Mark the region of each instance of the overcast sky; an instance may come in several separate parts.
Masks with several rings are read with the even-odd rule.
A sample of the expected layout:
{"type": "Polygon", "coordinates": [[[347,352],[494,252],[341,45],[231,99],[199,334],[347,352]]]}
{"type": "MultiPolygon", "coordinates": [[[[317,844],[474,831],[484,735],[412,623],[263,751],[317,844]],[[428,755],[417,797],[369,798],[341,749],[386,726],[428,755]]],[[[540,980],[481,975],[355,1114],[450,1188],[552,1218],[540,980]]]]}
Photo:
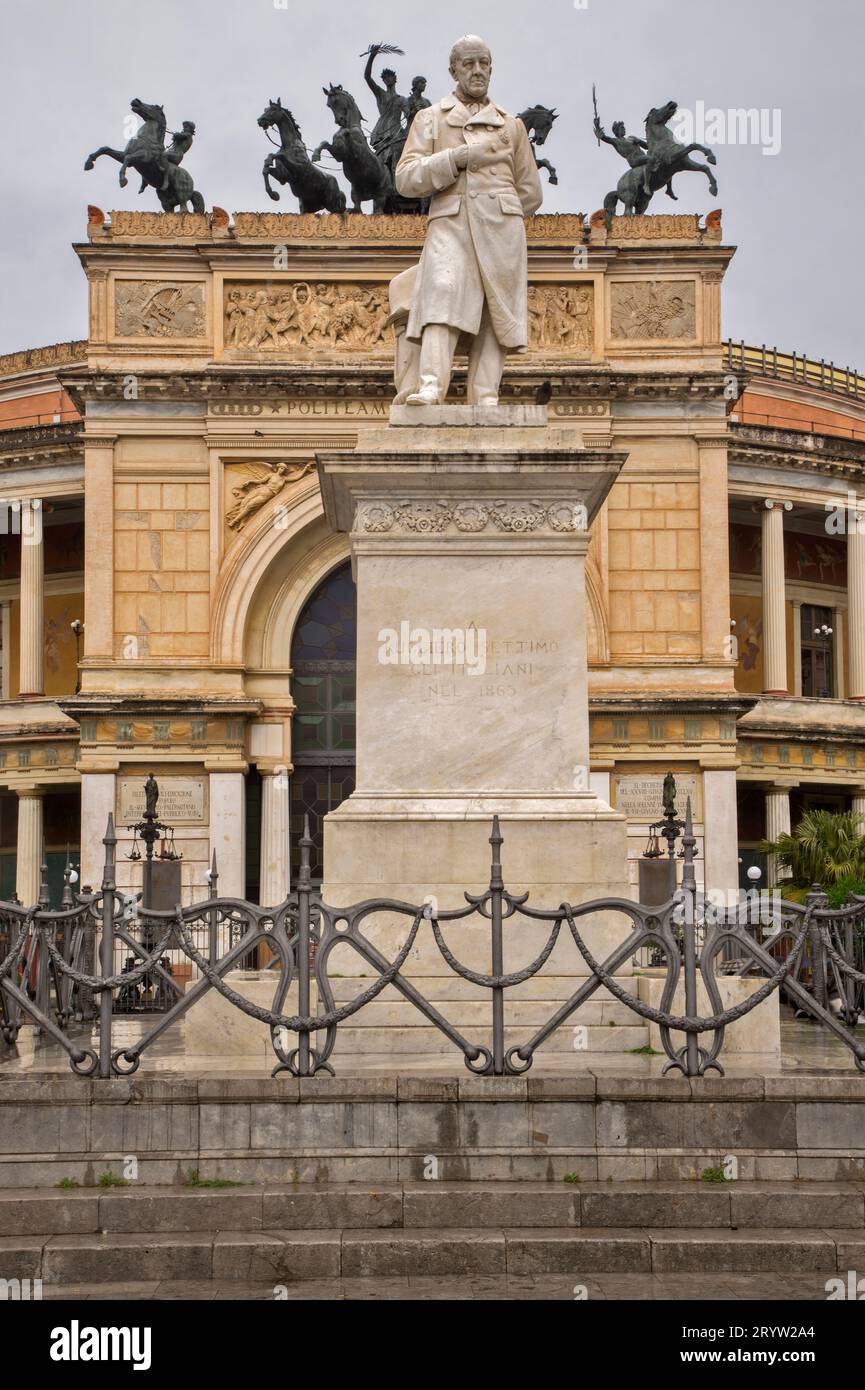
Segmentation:
{"type": "Polygon", "coordinates": [[[601,118],[608,129],[616,117],[640,135],[647,110],[674,97],[685,110],[752,108],[763,112],[765,144],[781,148],[767,156],[760,144],[731,144],[706,134],[717,155],[718,197],[698,173],[677,177],[678,204],[656,194],[651,211],[705,212],[722,206],[724,241],[739,246],[725,283],[724,334],[865,368],[865,257],[862,250],[865,225],[865,5],[862,0],[541,0],[440,0],[423,5],[404,0],[18,0],[1,0],[0,116],[4,133],[0,235],[0,352],[86,335],[84,276],[69,243],[85,238],[87,202],[104,208],[159,208],[152,189],[138,198],[136,176],[120,191],[117,164],[105,158],[84,174],[83,158],[102,143],[123,146],[130,98],[164,104],[170,130],[192,118],[199,133],[186,163],[209,208],[298,210],[286,188],[279,206],[266,199],[261,164],[270,147],[255,121],[271,96],[293,108],[309,147],[330,136],[334,127],[320,87],[331,80],[351,89],[371,124],[376,114],[358,56],[372,40],[398,44],[406,56],[393,60],[404,93],[416,73],[427,75],[431,100],[450,90],[446,59],[453,40],[468,29],[483,35],[494,53],[493,96],[513,112],[539,101],[561,112],[546,152],[559,170],[559,186],[546,190],[545,211],[593,212],[625,168],[615,153],[592,139],[591,87],[596,82],[601,118]]]}

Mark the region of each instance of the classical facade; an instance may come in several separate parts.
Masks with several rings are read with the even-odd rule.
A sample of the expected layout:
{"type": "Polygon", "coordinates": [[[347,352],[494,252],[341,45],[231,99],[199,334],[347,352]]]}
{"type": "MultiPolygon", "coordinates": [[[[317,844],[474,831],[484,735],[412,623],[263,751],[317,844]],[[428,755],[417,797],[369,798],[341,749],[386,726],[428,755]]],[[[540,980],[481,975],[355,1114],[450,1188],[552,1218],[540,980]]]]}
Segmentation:
{"type": "MultiPolygon", "coordinates": [[[[108,811],[120,825],[120,882],[139,887],[137,862],[125,859],[149,771],[160,779],[162,817],[175,825],[185,901],[207,895],[206,866],[217,850],[221,892],[273,904],[287,893],[290,856],[304,812],[312,812],[321,877],[321,820],[353,791],[357,616],[347,537],[324,518],[317,456],[362,447],[365,431],[386,425],[394,389],[389,280],[418,261],[425,220],[415,217],[112,213],[91,209],[87,241],[76,247],[89,287],[88,338],[0,358],[0,670],[0,896],[36,900],[43,861],[56,898],[65,863],[80,863],[82,883],[98,881],[108,811]]],[[[722,342],[720,286],[732,256],[717,215],[613,218],[554,215],[528,219],[530,350],[508,359],[502,401],[531,403],[549,391],[549,422],[580,447],[628,456],[593,527],[585,566],[591,763],[584,775],[601,798],[628,816],[631,882],[669,769],[694,805],[702,874],[709,887],[735,887],[764,835],[774,836],[812,805],[865,809],[865,385],[853,372],[722,342]]],[[[499,640],[482,679],[500,701],[527,685],[543,701],[539,656],[525,634],[499,640]]],[[[433,501],[424,515],[365,517],[366,527],[479,528],[479,516],[444,517],[433,501]]],[[[556,526],[528,509],[483,517],[485,527],[556,526]]]]}

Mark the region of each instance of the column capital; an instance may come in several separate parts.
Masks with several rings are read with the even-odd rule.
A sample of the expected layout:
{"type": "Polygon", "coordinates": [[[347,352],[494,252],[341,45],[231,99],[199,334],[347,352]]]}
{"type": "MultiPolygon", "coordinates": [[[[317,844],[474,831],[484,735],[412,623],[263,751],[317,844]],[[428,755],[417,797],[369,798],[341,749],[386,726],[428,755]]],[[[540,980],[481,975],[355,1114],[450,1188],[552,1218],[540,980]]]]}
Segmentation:
{"type": "Polygon", "coordinates": [[[793,504],[789,499],[777,498],[765,498],[762,505],[765,510],[770,511],[777,509],[785,512],[789,512],[793,510],[793,504]]]}

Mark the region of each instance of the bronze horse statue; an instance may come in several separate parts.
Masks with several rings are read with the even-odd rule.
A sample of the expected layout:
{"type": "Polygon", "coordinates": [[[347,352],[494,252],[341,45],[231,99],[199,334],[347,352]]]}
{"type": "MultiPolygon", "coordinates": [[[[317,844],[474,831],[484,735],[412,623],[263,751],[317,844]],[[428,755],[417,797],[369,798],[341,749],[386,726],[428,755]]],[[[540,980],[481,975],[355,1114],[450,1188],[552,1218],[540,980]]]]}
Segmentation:
{"type": "Polygon", "coordinates": [[[709,165],[690,159],[691,153],[696,150],[704,153],[710,165],[716,164],[716,157],[708,147],[697,143],[681,145],[666,125],[678,109],[676,101],[670,101],[660,108],[653,108],[646,117],[646,160],[632,167],[619,180],[616,190],[610,192],[604,199],[604,207],[608,221],[616,212],[617,203],[622,201],[624,215],[639,215],[645,212],[655,192],[666,186],[668,195],[675,200],[676,196],[672,190],[672,179],[678,172],[699,171],[707,175],[711,194],[716,195],[719,188],[709,165]]]}
{"type": "Polygon", "coordinates": [[[519,113],[518,117],[523,123],[530,137],[537,167],[547,169],[550,184],[555,186],[558,182],[556,168],[545,158],[537,158],[537,147],[543,146],[552,130],[553,124],[559,115],[554,108],[547,108],[539,103],[519,113]]]}
{"type": "Polygon", "coordinates": [[[333,84],[323,89],[338,129],[333,141],[322,141],[310,157],[315,164],[326,149],[341,166],[351,188],[352,212],[362,212],[362,203],[372,200],[374,213],[389,212],[394,208],[395,189],[389,169],[376,155],[366,139],[362,127],[362,116],[354,99],[342,86],[333,84]]]}
{"type": "MultiPolygon", "coordinates": [[[[191,203],[193,212],[204,213],[205,205],[202,195],[194,189],[192,177],[179,163],[183,156],[182,152],[174,153],[165,149],[166,118],[162,106],[146,103],[135,97],[130,104],[132,111],[141,118],[143,124],[122,151],[108,146],[101,147],[88,156],[84,168],[89,171],[99,157],[108,156],[121,164],[119,179],[120,186],[125,187],[127,183],[126,172],[129,167],[136,169],[142,180],[139,193],[149,186],[155,188],[163,211],[188,210],[187,204],[191,203]]],[[[194,132],[192,123],[185,123],[194,132]]]]}
{"type": "Polygon", "coordinates": [[[267,193],[271,199],[278,201],[281,195],[271,186],[271,177],[281,184],[289,184],[292,193],[299,201],[301,213],[315,213],[321,210],[341,214],[346,212],[346,197],[334,177],[316,166],[310,158],[302,139],[302,133],[291,112],[282,106],[281,98],[269,102],[257,123],[264,131],[275,126],[279,132],[280,148],[265,159],[262,172],[267,193]]]}

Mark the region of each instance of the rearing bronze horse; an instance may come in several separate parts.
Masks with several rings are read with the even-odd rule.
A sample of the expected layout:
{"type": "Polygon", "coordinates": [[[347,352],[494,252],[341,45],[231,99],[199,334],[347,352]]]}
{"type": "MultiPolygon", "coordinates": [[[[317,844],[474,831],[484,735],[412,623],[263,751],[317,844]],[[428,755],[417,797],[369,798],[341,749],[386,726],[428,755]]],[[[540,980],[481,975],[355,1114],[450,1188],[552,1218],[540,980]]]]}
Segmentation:
{"type": "Polygon", "coordinates": [[[294,196],[298,198],[301,213],[315,213],[321,210],[342,214],[346,209],[346,197],[333,176],[320,169],[312,162],[304,144],[301,131],[290,111],[282,106],[281,99],[270,102],[256,123],[265,131],[274,126],[279,130],[281,146],[278,151],[268,155],[263,166],[263,174],[266,191],[271,199],[278,200],[280,195],[271,185],[271,177],[281,184],[288,183],[294,196]]]}
{"type": "Polygon", "coordinates": [[[331,84],[329,88],[323,88],[329,108],[339,129],[332,142],[322,141],[311,156],[313,163],[318,162],[323,150],[327,150],[342,167],[351,188],[352,212],[362,212],[362,203],[372,200],[374,213],[392,211],[395,192],[392,178],[386,166],[379,160],[366,139],[362,127],[362,116],[354,99],[342,86],[331,84]]]}

